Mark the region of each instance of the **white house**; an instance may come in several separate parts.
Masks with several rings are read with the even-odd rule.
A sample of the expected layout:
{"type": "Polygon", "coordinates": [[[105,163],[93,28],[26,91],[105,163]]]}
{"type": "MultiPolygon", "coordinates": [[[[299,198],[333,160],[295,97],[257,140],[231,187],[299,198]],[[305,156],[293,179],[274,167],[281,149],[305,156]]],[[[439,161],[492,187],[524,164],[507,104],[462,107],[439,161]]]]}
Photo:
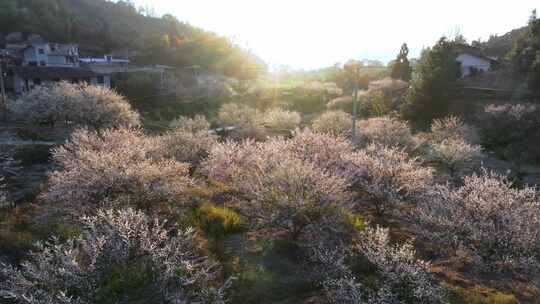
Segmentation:
{"type": "Polygon", "coordinates": [[[472,74],[486,72],[493,69],[494,65],[497,65],[498,63],[497,59],[493,58],[483,55],[479,49],[470,46],[466,46],[458,50],[458,55],[456,59],[461,65],[461,78],[466,77],[472,74]]]}
{"type": "Polygon", "coordinates": [[[23,50],[23,66],[36,66],[65,67],[79,67],[79,50],[77,44],[60,44],[54,43],[40,42],[30,44],[25,48],[23,50]]]}
{"type": "Polygon", "coordinates": [[[30,90],[36,86],[62,81],[66,81],[74,83],[85,82],[89,84],[111,87],[111,74],[106,72],[98,72],[93,70],[87,66],[80,66],[79,46],[75,44],[63,44],[43,42],[39,41],[30,43],[20,51],[23,60],[19,66],[13,66],[11,70],[13,75],[13,87],[14,91],[17,95],[22,94],[30,90]]]}

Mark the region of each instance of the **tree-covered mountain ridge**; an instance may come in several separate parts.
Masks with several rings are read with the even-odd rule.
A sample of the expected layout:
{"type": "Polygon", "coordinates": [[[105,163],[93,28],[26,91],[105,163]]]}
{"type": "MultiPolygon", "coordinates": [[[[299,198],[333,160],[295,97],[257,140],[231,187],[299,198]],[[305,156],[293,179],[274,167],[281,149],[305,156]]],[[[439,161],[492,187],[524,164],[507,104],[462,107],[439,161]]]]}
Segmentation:
{"type": "Polygon", "coordinates": [[[175,17],[169,14],[160,17],[156,17],[138,8],[130,1],[84,0],[2,0],[0,4],[0,44],[7,42],[14,36],[10,33],[22,33],[24,37],[34,33],[49,41],[61,43],[78,43],[83,53],[111,53],[128,56],[137,63],[165,64],[181,68],[196,65],[207,71],[240,78],[250,78],[265,66],[260,59],[242,49],[227,38],[180,21],[175,17]]]}

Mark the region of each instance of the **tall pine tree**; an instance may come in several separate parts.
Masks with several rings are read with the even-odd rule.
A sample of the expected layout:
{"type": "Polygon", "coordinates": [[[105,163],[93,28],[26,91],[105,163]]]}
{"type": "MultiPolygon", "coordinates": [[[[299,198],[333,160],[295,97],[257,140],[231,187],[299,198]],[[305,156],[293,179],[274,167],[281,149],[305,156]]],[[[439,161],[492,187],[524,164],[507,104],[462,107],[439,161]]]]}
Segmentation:
{"type": "Polygon", "coordinates": [[[456,60],[455,43],[443,37],[439,40],[437,44],[431,48],[424,50],[418,63],[415,67],[415,77],[412,79],[405,103],[401,109],[403,117],[411,122],[415,127],[424,128],[428,127],[431,123],[433,119],[441,118],[447,115],[450,105],[452,87],[455,82],[460,76],[460,64],[456,60]]]}
{"type": "Polygon", "coordinates": [[[400,51],[392,67],[391,76],[394,79],[399,79],[408,82],[411,78],[411,69],[410,64],[408,58],[409,49],[405,42],[401,47],[400,51]]]}

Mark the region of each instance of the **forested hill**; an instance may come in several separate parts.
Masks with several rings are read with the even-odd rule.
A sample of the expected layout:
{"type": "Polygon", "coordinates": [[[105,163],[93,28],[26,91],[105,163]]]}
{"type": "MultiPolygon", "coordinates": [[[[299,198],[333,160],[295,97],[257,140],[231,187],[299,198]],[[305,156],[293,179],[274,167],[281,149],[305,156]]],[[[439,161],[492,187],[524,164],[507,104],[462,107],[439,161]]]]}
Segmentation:
{"type": "Polygon", "coordinates": [[[252,77],[259,69],[252,66],[261,66],[262,62],[233,44],[229,40],[214,33],[208,32],[180,21],[171,15],[166,15],[160,18],[147,16],[127,1],[85,0],[0,0],[0,44],[9,33],[20,32],[26,34],[37,34],[50,41],[59,42],[72,42],[80,44],[83,51],[92,52],[114,52],[122,54],[130,54],[137,62],[163,64],[184,67],[198,64],[203,69],[235,77],[252,77]]]}
{"type": "Polygon", "coordinates": [[[489,40],[480,44],[479,47],[482,48],[487,55],[497,57],[504,57],[513,49],[514,45],[519,38],[527,31],[527,27],[523,27],[521,28],[515,29],[503,35],[499,36],[494,35],[489,38],[489,40]]]}

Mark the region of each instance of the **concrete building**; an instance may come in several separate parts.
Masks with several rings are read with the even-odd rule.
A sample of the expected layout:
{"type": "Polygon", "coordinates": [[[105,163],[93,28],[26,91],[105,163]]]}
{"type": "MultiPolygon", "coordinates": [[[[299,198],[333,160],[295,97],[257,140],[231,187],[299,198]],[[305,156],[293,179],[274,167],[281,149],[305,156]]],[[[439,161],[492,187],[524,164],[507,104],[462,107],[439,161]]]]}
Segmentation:
{"type": "MultiPolygon", "coordinates": [[[[66,81],[74,83],[78,83],[85,82],[92,85],[99,85],[107,87],[111,87],[111,74],[106,71],[96,71],[92,69],[93,63],[81,62],[78,45],[74,44],[63,44],[44,42],[40,42],[29,43],[18,51],[20,58],[20,64],[12,66],[10,70],[10,75],[12,78],[14,93],[18,95],[23,94],[38,85],[45,85],[61,81],[66,81]]],[[[109,63],[113,63],[113,58],[110,57],[109,63]]]]}
{"type": "Polygon", "coordinates": [[[500,62],[495,58],[493,58],[483,55],[480,49],[473,47],[464,45],[458,47],[457,52],[457,56],[456,60],[461,64],[461,76],[462,78],[473,75],[477,73],[487,72],[493,69],[500,62]]]}
{"type": "Polygon", "coordinates": [[[40,43],[34,43],[30,44],[22,50],[23,54],[23,66],[57,67],[79,67],[79,50],[77,44],[63,44],[42,42],[40,43]]]}

